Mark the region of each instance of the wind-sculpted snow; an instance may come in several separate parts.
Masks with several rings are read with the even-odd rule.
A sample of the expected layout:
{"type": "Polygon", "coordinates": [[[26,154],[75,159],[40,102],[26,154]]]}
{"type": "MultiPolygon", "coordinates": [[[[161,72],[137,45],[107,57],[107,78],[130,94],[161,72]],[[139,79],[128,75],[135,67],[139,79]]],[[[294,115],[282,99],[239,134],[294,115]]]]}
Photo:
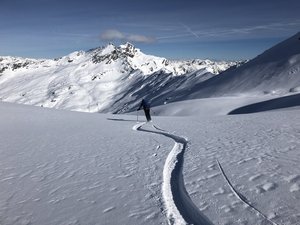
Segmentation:
{"type": "Polygon", "coordinates": [[[217,163],[220,170],[224,178],[232,191],[237,198],[247,206],[248,206],[255,212],[259,214],[263,218],[271,224],[274,225],[279,225],[270,219],[258,209],[249,202],[245,196],[244,196],[236,190],[228,178],[226,174],[219,161],[217,159],[217,163]]]}
{"type": "MultiPolygon", "coordinates": [[[[8,225],[29,224],[35,225],[80,224],[141,224],[145,225],[164,224],[168,221],[186,224],[203,220],[203,213],[213,224],[228,225],[268,225],[270,220],[279,225],[297,225],[300,219],[300,203],[299,199],[300,187],[300,117],[299,108],[288,110],[230,116],[226,115],[217,115],[211,111],[199,113],[197,117],[189,117],[153,116],[156,125],[148,124],[136,124],[137,117],[132,115],[120,115],[79,113],[6,103],[0,103],[0,224],[8,225]],[[237,194],[260,211],[266,218],[256,212],[237,197],[237,194]],[[220,160],[224,169],[222,173],[215,159],[220,160]],[[224,173],[235,190],[235,194],[224,177],[224,173]],[[131,130],[133,124],[136,130],[142,125],[139,132],[131,130]],[[168,131],[179,131],[180,136],[168,131]]],[[[228,104],[221,97],[220,104],[228,104]]],[[[204,107],[210,105],[203,102],[204,107]]],[[[185,106],[178,103],[179,108],[185,106]]]]}
{"type": "Polygon", "coordinates": [[[208,218],[200,212],[200,211],[192,201],[185,188],[184,181],[182,173],[184,158],[184,154],[187,148],[188,144],[187,138],[181,137],[170,133],[162,129],[155,125],[151,126],[156,130],[150,130],[142,128],[146,123],[141,123],[134,126],[133,129],[135,130],[152,133],[165,136],[174,140],[175,144],[166,159],[163,171],[163,177],[162,192],[166,209],[166,211],[169,225],[182,225],[186,224],[203,225],[212,225],[208,218]]]}

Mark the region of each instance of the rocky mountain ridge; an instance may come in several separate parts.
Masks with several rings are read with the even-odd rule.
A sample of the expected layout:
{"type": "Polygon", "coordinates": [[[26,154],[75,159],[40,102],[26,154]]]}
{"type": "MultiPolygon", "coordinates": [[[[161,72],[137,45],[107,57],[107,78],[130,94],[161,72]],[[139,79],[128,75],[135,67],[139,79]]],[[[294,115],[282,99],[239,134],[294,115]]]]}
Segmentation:
{"type": "Polygon", "coordinates": [[[229,68],[238,66],[241,62],[216,62],[209,60],[170,60],[163,58],[144,54],[138,48],[127,42],[126,44],[118,46],[110,44],[104,47],[97,48],[86,51],[76,51],[66,56],[54,59],[31,59],[16,57],[0,57],[0,98],[4,101],[63,109],[93,112],[110,112],[117,113],[131,111],[141,99],[145,97],[151,99],[154,104],[163,104],[172,99],[178,90],[186,90],[191,89],[194,85],[212,77],[229,68]]]}

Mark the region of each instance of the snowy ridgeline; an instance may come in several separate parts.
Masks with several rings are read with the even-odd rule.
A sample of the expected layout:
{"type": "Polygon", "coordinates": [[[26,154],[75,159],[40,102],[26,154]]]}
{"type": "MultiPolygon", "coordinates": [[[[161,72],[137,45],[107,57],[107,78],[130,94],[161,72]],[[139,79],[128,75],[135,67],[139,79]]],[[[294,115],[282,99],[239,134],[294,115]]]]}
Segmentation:
{"type": "MultiPolygon", "coordinates": [[[[192,224],[218,224],[222,225],[259,224],[276,224],[280,225],[297,224],[300,220],[300,163],[300,114],[298,109],[232,116],[211,116],[214,109],[209,110],[210,115],[200,114],[196,117],[154,117],[154,123],[136,123],[136,116],[92,114],[63,111],[6,103],[0,103],[0,224],[10,225],[27,224],[37,225],[78,224],[192,224]]],[[[219,104],[226,105],[221,97],[219,104]]]]}
{"type": "Polygon", "coordinates": [[[269,49],[250,61],[235,69],[226,71],[220,76],[216,76],[193,87],[188,95],[184,96],[184,98],[200,98],[216,96],[233,95],[275,95],[279,96],[291,93],[300,93],[300,32],[295,35],[269,49]]]}
{"type": "Polygon", "coordinates": [[[231,96],[256,96],[268,98],[272,96],[278,97],[292,93],[300,93],[300,32],[292,37],[271,48],[249,62],[215,62],[207,60],[173,61],[158,57],[146,55],[129,43],[117,47],[111,44],[105,47],[93,49],[87,52],[79,51],[64,57],[52,60],[41,60],[6,57],[0,57],[0,97],[1,101],[20,103],[38,106],[88,112],[104,112],[123,113],[135,110],[141,99],[146,98],[156,106],[178,101],[210,97],[231,96]]]}
{"type": "Polygon", "coordinates": [[[128,43],[117,47],[109,43],[106,47],[93,49],[86,52],[81,51],[72,53],[64,57],[52,60],[41,60],[10,57],[0,57],[0,98],[2,101],[11,102],[62,109],[90,112],[117,112],[119,113],[129,111],[136,106],[138,100],[146,96],[158,104],[162,104],[166,99],[170,99],[180,90],[187,90],[196,84],[212,77],[227,69],[240,63],[241,62],[215,62],[207,60],[173,61],[158,57],[146,55],[132,45],[128,43]]]}

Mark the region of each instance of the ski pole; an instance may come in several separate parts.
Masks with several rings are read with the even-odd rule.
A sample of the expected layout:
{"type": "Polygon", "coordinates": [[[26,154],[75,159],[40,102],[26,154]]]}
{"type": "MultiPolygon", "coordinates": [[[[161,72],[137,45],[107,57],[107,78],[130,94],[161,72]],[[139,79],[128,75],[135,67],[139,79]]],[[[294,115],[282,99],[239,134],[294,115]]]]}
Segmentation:
{"type": "Polygon", "coordinates": [[[138,109],[137,112],[137,122],[139,122],[138,115],[138,109]]]}

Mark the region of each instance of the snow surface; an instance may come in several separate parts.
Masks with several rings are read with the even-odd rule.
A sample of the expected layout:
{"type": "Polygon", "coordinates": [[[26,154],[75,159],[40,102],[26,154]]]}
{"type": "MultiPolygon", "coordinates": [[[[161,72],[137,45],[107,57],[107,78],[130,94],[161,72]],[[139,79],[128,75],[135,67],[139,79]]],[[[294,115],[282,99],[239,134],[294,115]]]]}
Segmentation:
{"type": "MultiPolygon", "coordinates": [[[[161,116],[196,116],[211,115],[240,114],[244,114],[267,111],[274,110],[281,110],[293,108],[300,108],[300,94],[290,94],[284,95],[244,95],[221,97],[208,98],[198,99],[194,99],[169,103],[161,106],[155,107],[151,109],[153,114],[161,116]]],[[[128,113],[133,115],[135,113],[128,113]]]]}
{"type": "Polygon", "coordinates": [[[300,219],[299,183],[300,137],[300,118],[299,109],[284,110],[242,115],[202,115],[191,117],[155,117],[152,123],[137,123],[135,115],[87,114],[5,103],[0,103],[0,152],[0,224],[185,224],[189,223],[202,224],[298,224],[300,219]],[[223,172],[218,165],[219,161],[223,172]],[[225,177],[230,181],[231,187],[225,177]]]}

